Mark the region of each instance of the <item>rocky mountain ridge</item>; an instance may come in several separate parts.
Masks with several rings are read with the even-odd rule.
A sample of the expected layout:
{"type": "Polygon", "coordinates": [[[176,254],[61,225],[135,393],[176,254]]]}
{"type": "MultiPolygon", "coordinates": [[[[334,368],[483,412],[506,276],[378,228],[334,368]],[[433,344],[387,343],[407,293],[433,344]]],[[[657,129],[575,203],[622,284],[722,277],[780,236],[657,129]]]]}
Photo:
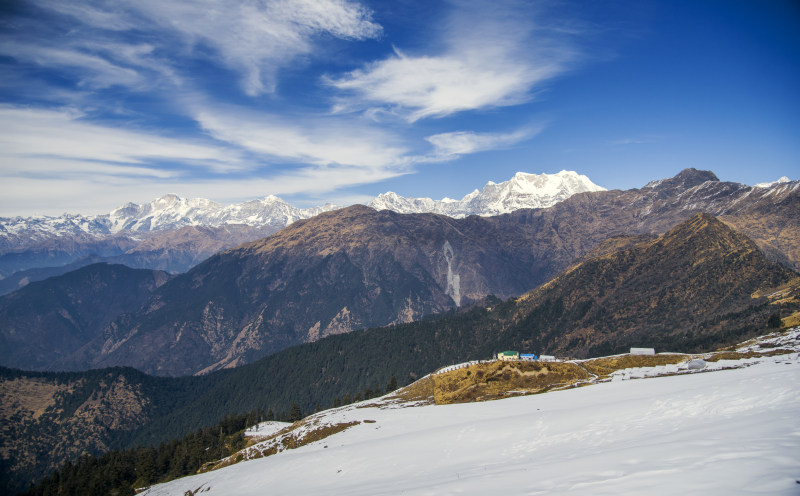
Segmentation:
{"type": "Polygon", "coordinates": [[[101,263],[87,266],[66,274],[33,283],[11,294],[0,297],[0,363],[11,367],[59,370],[58,359],[69,356],[95,337],[115,318],[120,314],[137,310],[148,298],[152,292],[169,280],[170,276],[166,272],[143,269],[131,269],[126,266],[101,263]]]}
{"type": "Polygon", "coordinates": [[[138,311],[117,317],[100,335],[61,365],[74,369],[128,364],[157,375],[185,375],[241,365],[292,345],[358,329],[412,321],[428,314],[449,311],[491,295],[506,298],[519,295],[541,285],[615,236],[657,236],[698,213],[711,213],[755,241],[768,256],[794,268],[800,260],[795,241],[800,230],[800,183],[790,183],[762,189],[718,181],[712,173],[690,169],[652,186],[636,190],[579,193],[547,209],[525,209],[498,216],[457,219],[435,214],[400,214],[358,206],[325,213],[295,223],[272,236],[218,254],[159,288],[138,311]]]}

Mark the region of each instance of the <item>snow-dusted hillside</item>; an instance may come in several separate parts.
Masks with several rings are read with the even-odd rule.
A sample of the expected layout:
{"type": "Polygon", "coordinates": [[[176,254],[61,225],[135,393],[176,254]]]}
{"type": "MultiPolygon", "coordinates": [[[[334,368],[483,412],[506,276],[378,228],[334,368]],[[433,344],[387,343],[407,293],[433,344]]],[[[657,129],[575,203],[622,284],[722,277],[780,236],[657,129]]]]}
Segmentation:
{"type": "MultiPolygon", "coordinates": [[[[325,425],[351,426],[341,432],[301,447],[148,488],[143,494],[148,496],[293,494],[350,496],[388,494],[432,495],[449,494],[637,494],[660,495],[689,494],[798,494],[800,439],[800,369],[798,346],[799,327],[787,334],[747,345],[741,351],[789,347],[787,354],[711,362],[701,371],[691,371],[685,366],[659,372],[669,376],[637,380],[614,380],[586,387],[482,403],[419,406],[382,399],[323,412],[307,419],[303,428],[325,425]]],[[[618,379],[645,377],[657,372],[638,371],[614,376],[618,379]]]]}
{"type": "Polygon", "coordinates": [[[531,174],[519,172],[510,180],[497,184],[491,181],[480,190],[476,190],[459,200],[446,198],[438,201],[427,198],[405,198],[391,192],[380,195],[370,202],[369,206],[378,210],[390,210],[400,213],[436,213],[458,218],[474,215],[489,216],[507,213],[524,208],[547,208],[577,193],[606,190],[592,182],[589,178],[572,171],[562,171],[555,174],[531,174]]]}

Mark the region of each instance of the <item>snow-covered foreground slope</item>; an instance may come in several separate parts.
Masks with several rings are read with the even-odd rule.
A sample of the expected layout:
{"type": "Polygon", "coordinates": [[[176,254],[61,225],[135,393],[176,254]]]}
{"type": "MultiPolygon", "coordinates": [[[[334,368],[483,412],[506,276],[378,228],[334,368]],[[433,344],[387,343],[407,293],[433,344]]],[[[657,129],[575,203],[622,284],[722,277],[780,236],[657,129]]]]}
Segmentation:
{"type": "Polygon", "coordinates": [[[363,407],[364,403],[317,414],[323,421],[333,423],[362,422],[342,432],[302,447],[149,488],[147,496],[196,494],[211,495],[363,495],[396,494],[432,495],[451,494],[729,494],[798,494],[800,475],[800,362],[796,354],[715,363],[714,369],[746,364],[740,368],[645,379],[608,382],[587,387],[481,403],[401,408],[384,401],[380,407],[363,407]]]}

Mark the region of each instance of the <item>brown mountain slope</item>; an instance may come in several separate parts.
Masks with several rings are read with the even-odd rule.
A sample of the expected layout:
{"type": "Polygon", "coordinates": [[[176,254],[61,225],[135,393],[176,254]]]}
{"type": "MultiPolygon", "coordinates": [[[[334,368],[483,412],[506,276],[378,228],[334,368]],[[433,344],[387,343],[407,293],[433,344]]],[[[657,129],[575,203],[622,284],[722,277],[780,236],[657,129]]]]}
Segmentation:
{"type": "Polygon", "coordinates": [[[134,311],[147,300],[152,292],[169,280],[170,276],[165,272],[142,269],[132,269],[123,265],[99,263],[84,267],[66,274],[30,284],[15,292],[0,297],[0,365],[11,367],[58,370],[58,360],[68,356],[102,332],[105,326],[121,313],[134,311]]]}
{"type": "Polygon", "coordinates": [[[76,356],[76,362],[93,357],[93,366],[132,365],[157,374],[184,374],[237,365],[291,345],[358,328],[406,322],[494,293],[504,298],[519,294],[543,281],[549,274],[548,260],[537,260],[529,251],[514,224],[476,217],[460,220],[432,214],[403,215],[388,211],[379,212],[363,206],[355,206],[297,222],[274,236],[219,254],[161,288],[142,312],[119,319],[107,329],[104,339],[91,343],[76,356]]]}
{"type": "MultiPolygon", "coordinates": [[[[509,328],[531,347],[553,353],[582,357],[613,352],[631,346],[657,346],[665,344],[685,350],[703,347],[704,343],[717,343],[741,339],[761,330],[771,314],[780,311],[782,305],[770,305],[768,298],[755,298],[759,291],[797,281],[797,273],[768,261],[754,242],[708,214],[699,214],[652,241],[646,241],[629,248],[584,261],[557,278],[518,299],[509,328]]],[[[783,302],[784,313],[797,311],[797,294],[783,302]]]]}
{"type": "Polygon", "coordinates": [[[5,371],[0,379],[0,462],[6,466],[0,472],[0,489],[21,489],[60,466],[63,461],[76,459],[81,454],[107,452],[113,445],[113,441],[135,431],[150,420],[150,399],[139,384],[131,380],[120,370],[91,371],[81,375],[45,376],[39,377],[20,373],[16,376],[5,371]]]}

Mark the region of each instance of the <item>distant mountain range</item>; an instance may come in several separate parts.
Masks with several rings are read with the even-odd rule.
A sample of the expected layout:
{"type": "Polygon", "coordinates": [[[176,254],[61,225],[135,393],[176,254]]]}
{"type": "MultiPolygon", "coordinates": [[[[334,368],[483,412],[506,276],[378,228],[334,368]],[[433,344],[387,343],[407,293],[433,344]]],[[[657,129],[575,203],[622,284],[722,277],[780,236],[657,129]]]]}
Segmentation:
{"type": "MultiPolygon", "coordinates": [[[[153,374],[186,375],[241,365],[292,345],[358,329],[414,321],[428,314],[457,309],[492,295],[503,299],[517,296],[543,284],[576,261],[596,250],[624,248],[632,244],[619,236],[658,235],[697,213],[710,213],[751,238],[768,257],[796,269],[800,261],[796,240],[800,234],[800,182],[780,183],[764,189],[719,181],[712,172],[687,169],[675,177],[651,183],[642,189],[578,193],[548,208],[524,209],[493,217],[472,216],[460,219],[434,214],[401,214],[358,206],[323,213],[294,223],[274,235],[215,255],[157,288],[140,308],[121,314],[69,356],[53,356],[45,368],[75,370],[116,365],[130,365],[153,374]]],[[[53,332],[48,326],[30,326],[31,336],[53,332]]]]}
{"type": "MultiPolygon", "coordinates": [[[[109,236],[124,232],[141,233],[176,230],[188,226],[216,227],[235,224],[256,227],[271,227],[277,230],[301,219],[305,219],[342,207],[329,204],[322,206],[302,209],[294,207],[274,195],[258,200],[225,206],[206,199],[186,199],[170,194],[142,205],[129,203],[106,214],[90,216],[66,214],[59,217],[47,216],[0,218],[0,237],[11,247],[14,242],[24,246],[24,238],[32,240],[46,238],[52,235],[67,236],[83,233],[95,236],[109,236]]],[[[562,171],[556,174],[530,174],[519,172],[510,180],[497,184],[490,182],[480,191],[476,189],[461,200],[420,198],[404,198],[390,192],[378,196],[367,205],[377,210],[390,210],[400,213],[439,213],[455,217],[474,215],[487,216],[510,212],[522,208],[546,208],[579,192],[605,190],[590,181],[588,177],[569,171],[562,171]]]]}
{"type": "MultiPolygon", "coordinates": [[[[73,268],[101,261],[126,264],[132,267],[165,270],[171,272],[183,272],[215,253],[271,234],[298,220],[312,217],[320,213],[340,208],[331,204],[303,209],[297,208],[274,196],[233,205],[224,206],[206,199],[185,199],[170,194],[143,205],[129,203],[106,214],[91,216],[76,215],[0,218],[0,295],[18,288],[31,281],[66,272],[58,269],[65,266],[73,268]]],[[[541,208],[548,207],[576,193],[603,190],[587,178],[574,172],[563,171],[553,175],[517,173],[511,180],[497,184],[490,182],[480,191],[476,190],[460,200],[419,198],[404,198],[390,192],[377,197],[368,204],[377,210],[387,209],[401,213],[435,212],[459,218],[471,215],[486,216],[507,213],[520,208],[541,208]]]]}

